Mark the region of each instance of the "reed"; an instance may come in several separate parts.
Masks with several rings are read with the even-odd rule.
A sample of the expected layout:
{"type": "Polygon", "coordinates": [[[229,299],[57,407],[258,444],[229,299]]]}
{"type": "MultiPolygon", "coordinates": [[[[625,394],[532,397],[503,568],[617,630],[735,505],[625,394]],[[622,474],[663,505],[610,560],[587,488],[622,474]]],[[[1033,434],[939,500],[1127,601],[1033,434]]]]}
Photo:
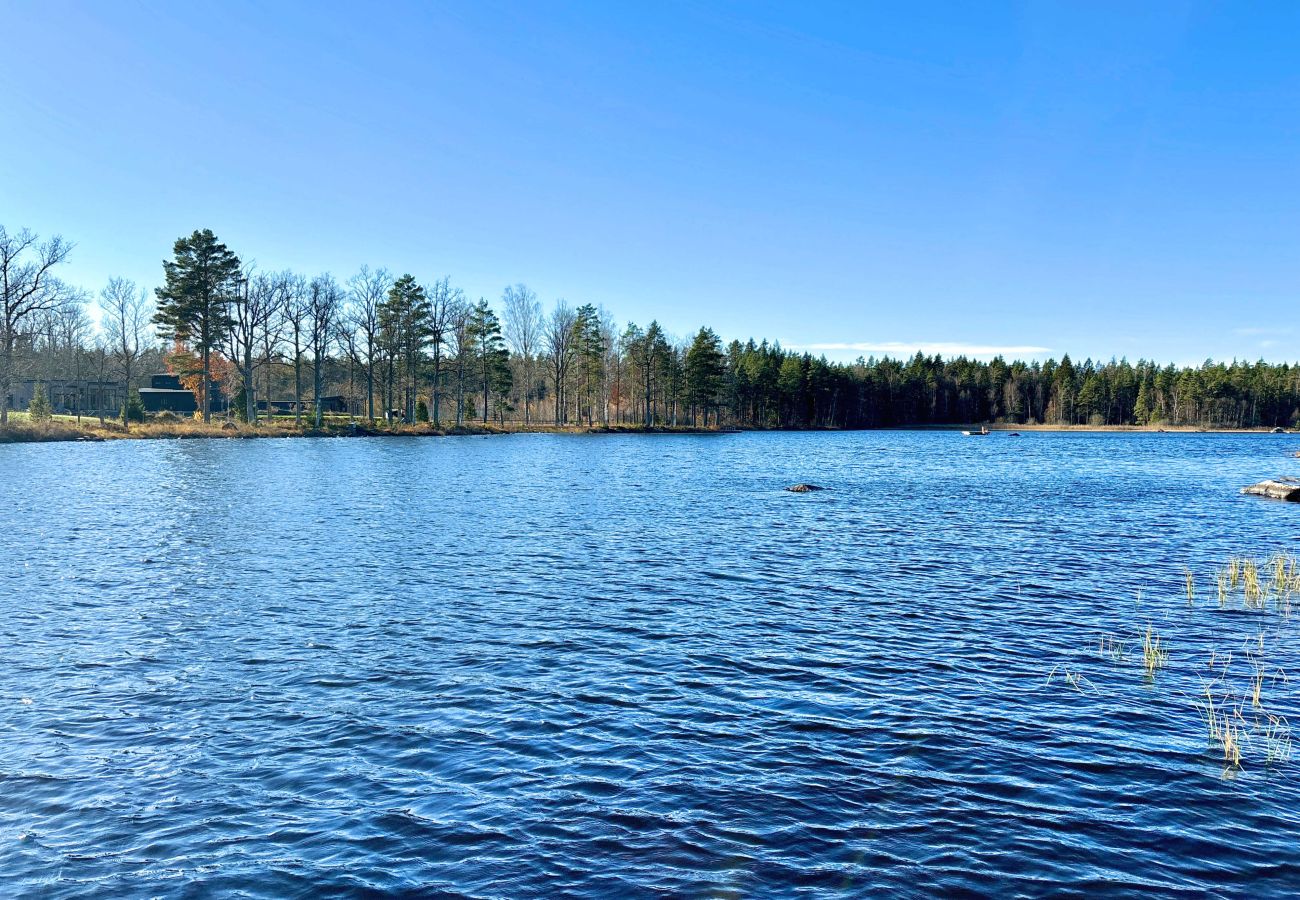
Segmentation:
{"type": "Polygon", "coordinates": [[[1258,567],[1253,559],[1245,559],[1241,565],[1241,579],[1243,586],[1244,601],[1247,608],[1256,609],[1263,609],[1265,605],[1265,593],[1260,581],[1258,567]]]}
{"type": "Polygon", "coordinates": [[[1154,676],[1155,672],[1164,667],[1168,663],[1169,653],[1161,639],[1149,623],[1142,643],[1143,665],[1148,676],[1154,676]]]}
{"type": "Polygon", "coordinates": [[[1267,720],[1263,727],[1262,738],[1265,749],[1266,761],[1270,763],[1288,762],[1292,756],[1292,745],[1291,730],[1285,718],[1268,713],[1267,720]]]}
{"type": "Polygon", "coordinates": [[[1190,568],[1185,568],[1185,591],[1187,600],[1189,604],[1193,604],[1195,597],[1195,580],[1193,572],[1190,568]]]}
{"type": "Polygon", "coordinates": [[[1217,677],[1219,681],[1225,679],[1233,658],[1233,654],[1230,650],[1225,654],[1221,654],[1216,651],[1211,651],[1208,667],[1213,671],[1218,666],[1221,670],[1217,677]]]}
{"type": "Polygon", "coordinates": [[[1129,656],[1129,643],[1120,641],[1112,635],[1103,635],[1099,642],[1099,655],[1114,662],[1122,662],[1127,660],[1129,656]]]}
{"type": "Polygon", "coordinates": [[[1057,672],[1060,671],[1065,681],[1080,693],[1100,694],[1099,690],[1083,675],[1070,671],[1057,664],[1049,673],[1046,684],[1051,684],[1057,672]]]}
{"type": "Polygon", "coordinates": [[[1205,702],[1196,704],[1206,725],[1208,737],[1211,744],[1222,751],[1224,760],[1229,769],[1241,769],[1242,745],[1246,734],[1245,727],[1246,723],[1240,714],[1240,709],[1231,711],[1226,697],[1222,705],[1216,706],[1211,687],[1208,683],[1205,687],[1205,702]]]}
{"type": "Polygon", "coordinates": [[[1222,746],[1225,762],[1232,768],[1241,768],[1242,749],[1241,740],[1242,734],[1239,722],[1235,719],[1233,720],[1225,721],[1222,733],[1222,746]]]}

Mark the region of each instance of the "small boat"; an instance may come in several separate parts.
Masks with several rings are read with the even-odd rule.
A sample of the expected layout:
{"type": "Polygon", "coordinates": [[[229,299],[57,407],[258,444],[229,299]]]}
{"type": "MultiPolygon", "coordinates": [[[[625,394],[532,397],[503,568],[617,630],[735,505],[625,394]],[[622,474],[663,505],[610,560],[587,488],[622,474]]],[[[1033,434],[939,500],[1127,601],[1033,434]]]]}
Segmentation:
{"type": "Polygon", "coordinates": [[[963,430],[961,433],[966,436],[988,436],[990,433],[987,427],[981,427],[979,431],[963,430]]]}

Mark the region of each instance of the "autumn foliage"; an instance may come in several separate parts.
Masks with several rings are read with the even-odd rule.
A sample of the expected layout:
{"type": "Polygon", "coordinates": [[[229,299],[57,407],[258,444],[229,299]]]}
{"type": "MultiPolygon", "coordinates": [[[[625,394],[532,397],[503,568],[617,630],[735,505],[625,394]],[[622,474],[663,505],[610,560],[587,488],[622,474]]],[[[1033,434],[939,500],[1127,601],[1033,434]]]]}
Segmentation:
{"type": "MultiPolygon", "coordinates": [[[[200,357],[179,341],[175,341],[172,350],[165,358],[166,369],[169,373],[177,376],[180,383],[194,394],[198,405],[201,410],[204,404],[202,363],[200,357]]],[[[210,358],[211,381],[216,391],[226,392],[226,388],[233,380],[234,368],[230,361],[215,352],[210,358]]]]}

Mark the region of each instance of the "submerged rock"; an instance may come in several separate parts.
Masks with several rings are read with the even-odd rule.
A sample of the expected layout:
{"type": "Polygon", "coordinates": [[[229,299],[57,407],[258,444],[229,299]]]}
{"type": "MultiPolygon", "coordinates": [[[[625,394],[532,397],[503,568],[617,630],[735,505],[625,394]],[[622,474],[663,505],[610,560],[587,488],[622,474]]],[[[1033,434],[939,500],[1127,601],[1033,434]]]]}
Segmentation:
{"type": "Polygon", "coordinates": [[[1243,494],[1259,496],[1288,501],[1300,502],[1300,482],[1290,478],[1266,480],[1242,489],[1243,494]]]}
{"type": "Polygon", "coordinates": [[[790,486],[784,489],[790,492],[800,493],[825,490],[824,488],[815,484],[803,483],[800,483],[790,486]]]}

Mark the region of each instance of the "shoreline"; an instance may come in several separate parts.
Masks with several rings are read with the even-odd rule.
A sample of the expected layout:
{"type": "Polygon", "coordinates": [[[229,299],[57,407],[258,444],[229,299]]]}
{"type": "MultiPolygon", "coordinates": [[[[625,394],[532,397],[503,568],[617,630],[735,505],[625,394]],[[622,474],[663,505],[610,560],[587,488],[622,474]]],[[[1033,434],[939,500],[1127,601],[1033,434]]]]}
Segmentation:
{"type": "MultiPolygon", "coordinates": [[[[1031,432],[1130,433],[1189,433],[1240,434],[1272,434],[1272,427],[1208,427],[1189,425],[1096,425],[972,423],[961,425],[930,425],[896,426],[871,430],[914,431],[949,431],[976,430],[983,427],[994,433],[1001,432],[1031,432]]],[[[1300,430],[1288,430],[1278,434],[1300,434],[1300,430]]]]}
{"type": "MultiPolygon", "coordinates": [[[[0,427],[0,443],[95,442],[123,440],[192,440],[288,438],[500,436],[515,434],[559,434],[582,435],[624,434],[730,434],[748,432],[802,432],[847,430],[823,428],[755,428],[703,426],[579,425],[525,424],[444,426],[436,428],[428,424],[406,425],[369,424],[361,420],[327,424],[320,429],[283,423],[265,423],[254,426],[233,422],[202,423],[189,421],[133,423],[128,431],[119,423],[107,422],[102,427],[97,420],[74,422],[57,420],[41,425],[19,422],[0,427]]],[[[1206,428],[1195,426],[1113,425],[975,424],[891,426],[858,431],[922,431],[955,433],[987,427],[991,433],[1056,432],[1095,433],[1272,434],[1271,428],[1206,428]]]]}
{"type": "Polygon", "coordinates": [[[282,423],[265,423],[254,426],[233,422],[205,423],[190,421],[132,423],[129,429],[124,429],[120,422],[107,422],[102,426],[95,420],[80,423],[56,420],[42,425],[20,422],[0,427],[0,444],[29,443],[103,442],[129,440],[249,440],[275,438],[355,438],[495,436],[532,433],[585,435],[602,434],[717,434],[736,433],[741,429],[691,426],[575,425],[468,425],[435,427],[426,423],[390,425],[357,421],[327,424],[320,428],[282,423]]]}

